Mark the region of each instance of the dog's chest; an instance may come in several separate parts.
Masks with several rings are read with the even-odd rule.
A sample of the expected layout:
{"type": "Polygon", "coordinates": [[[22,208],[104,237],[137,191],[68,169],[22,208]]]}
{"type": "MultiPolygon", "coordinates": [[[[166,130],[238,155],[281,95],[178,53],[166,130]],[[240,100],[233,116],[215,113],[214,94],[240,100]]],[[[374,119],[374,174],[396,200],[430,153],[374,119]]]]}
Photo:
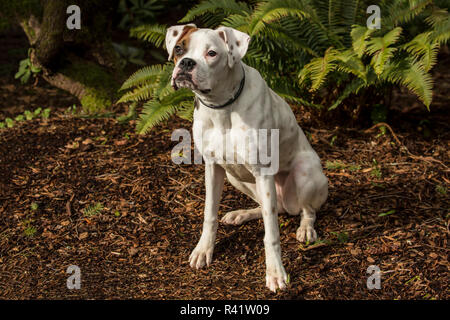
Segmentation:
{"type": "Polygon", "coordinates": [[[194,140],[196,146],[206,161],[211,161],[219,164],[226,169],[226,171],[236,177],[238,177],[244,181],[253,179],[251,172],[251,165],[249,162],[249,138],[252,131],[251,126],[245,123],[239,115],[230,111],[221,110],[214,112],[218,110],[213,110],[206,116],[203,114],[194,114],[194,122],[193,126],[194,140]]]}
{"type": "Polygon", "coordinates": [[[232,154],[237,157],[247,150],[242,148],[236,150],[235,146],[240,142],[243,132],[247,127],[242,122],[235,114],[227,110],[213,110],[206,116],[203,114],[194,117],[193,132],[194,130],[194,141],[201,154],[205,157],[214,157],[218,160],[227,161],[226,156],[232,154]]]}

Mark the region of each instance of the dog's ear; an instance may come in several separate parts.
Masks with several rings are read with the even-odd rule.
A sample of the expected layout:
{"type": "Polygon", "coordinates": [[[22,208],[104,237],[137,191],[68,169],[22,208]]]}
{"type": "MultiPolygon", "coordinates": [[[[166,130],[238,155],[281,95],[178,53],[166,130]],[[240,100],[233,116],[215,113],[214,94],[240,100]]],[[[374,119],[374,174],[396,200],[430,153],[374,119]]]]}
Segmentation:
{"type": "Polygon", "coordinates": [[[166,46],[169,56],[168,60],[170,61],[172,59],[173,55],[173,50],[176,44],[181,37],[191,28],[196,28],[196,24],[187,24],[185,25],[179,25],[170,27],[167,29],[165,41],[166,46]]]}
{"type": "Polygon", "coordinates": [[[235,63],[242,59],[245,55],[247,51],[250,39],[250,36],[247,34],[229,27],[223,27],[223,26],[216,29],[222,39],[225,43],[228,50],[228,64],[231,69],[235,63]]]}

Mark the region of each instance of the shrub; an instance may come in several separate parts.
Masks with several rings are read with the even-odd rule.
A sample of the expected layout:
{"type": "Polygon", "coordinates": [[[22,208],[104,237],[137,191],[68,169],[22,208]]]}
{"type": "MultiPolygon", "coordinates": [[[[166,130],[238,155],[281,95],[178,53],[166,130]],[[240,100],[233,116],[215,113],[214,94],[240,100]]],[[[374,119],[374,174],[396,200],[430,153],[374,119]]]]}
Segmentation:
{"type": "MultiPolygon", "coordinates": [[[[429,72],[436,63],[439,47],[450,39],[450,18],[443,1],[421,0],[390,0],[380,1],[381,15],[381,28],[371,30],[366,27],[367,14],[366,10],[371,1],[351,0],[278,0],[254,1],[251,5],[233,0],[204,0],[194,7],[178,22],[185,23],[199,19],[204,26],[214,28],[220,25],[231,27],[247,33],[252,37],[244,62],[260,71],[270,87],[289,102],[317,108],[334,109],[341,105],[355,109],[353,113],[358,115],[361,108],[377,104],[389,105],[389,92],[393,86],[406,86],[428,109],[432,100],[433,81],[429,72]]],[[[175,92],[170,88],[170,77],[173,64],[168,63],[163,66],[146,67],[138,71],[125,82],[121,89],[128,90],[119,101],[146,101],[136,130],[142,134],[159,122],[176,113],[190,119],[192,112],[192,93],[184,90],[175,92]]],[[[160,48],[163,44],[167,26],[161,25],[143,25],[131,30],[131,35],[150,42],[160,48]]]]}

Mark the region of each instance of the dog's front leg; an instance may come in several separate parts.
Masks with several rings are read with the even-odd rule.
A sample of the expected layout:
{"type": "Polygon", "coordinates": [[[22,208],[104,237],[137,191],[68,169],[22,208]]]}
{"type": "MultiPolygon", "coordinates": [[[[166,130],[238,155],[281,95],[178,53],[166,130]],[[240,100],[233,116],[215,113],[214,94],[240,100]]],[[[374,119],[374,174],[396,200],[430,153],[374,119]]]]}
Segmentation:
{"type": "Polygon", "coordinates": [[[278,217],[276,191],[274,179],[273,175],[261,175],[256,178],[257,191],[260,196],[261,201],[263,218],[265,231],[264,241],[266,260],[266,285],[271,291],[276,292],[277,288],[282,289],[286,288],[287,275],[283,266],[281,259],[280,237],[279,232],[278,217]]]}
{"type": "Polygon", "coordinates": [[[204,216],[203,229],[200,239],[196,247],[190,256],[189,260],[191,268],[202,268],[205,264],[209,266],[212,260],[213,253],[218,223],[218,210],[224,182],[225,170],[217,164],[209,163],[211,164],[205,163],[205,186],[206,190],[204,216]]]}

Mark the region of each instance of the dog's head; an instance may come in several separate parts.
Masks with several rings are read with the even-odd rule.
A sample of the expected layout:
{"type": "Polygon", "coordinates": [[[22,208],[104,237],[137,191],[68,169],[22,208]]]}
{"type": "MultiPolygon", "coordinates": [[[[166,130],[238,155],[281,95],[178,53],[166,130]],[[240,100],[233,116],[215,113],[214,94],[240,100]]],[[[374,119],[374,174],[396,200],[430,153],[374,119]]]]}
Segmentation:
{"type": "Polygon", "coordinates": [[[250,38],[247,34],[228,27],[220,27],[214,30],[210,29],[199,29],[193,24],[173,26],[167,30],[166,37],[166,45],[169,55],[169,60],[173,59],[175,65],[172,76],[172,85],[175,90],[182,87],[189,88],[194,91],[201,94],[207,94],[213,90],[216,85],[225,79],[229,72],[246,54],[250,38]]]}

